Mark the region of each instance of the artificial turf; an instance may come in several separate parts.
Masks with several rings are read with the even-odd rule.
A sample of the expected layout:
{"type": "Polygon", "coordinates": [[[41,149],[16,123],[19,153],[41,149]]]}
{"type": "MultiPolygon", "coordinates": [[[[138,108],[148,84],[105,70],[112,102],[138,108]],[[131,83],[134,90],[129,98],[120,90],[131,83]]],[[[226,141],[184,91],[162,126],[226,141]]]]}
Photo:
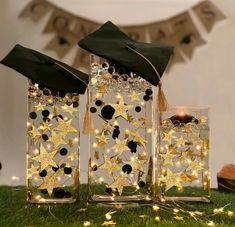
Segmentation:
{"type": "MultiPolygon", "coordinates": [[[[87,206],[87,185],[81,185],[80,192],[80,201],[74,204],[56,205],[37,205],[27,204],[25,201],[25,187],[16,187],[0,186],[0,227],[35,226],[56,227],[63,226],[74,227],[83,226],[84,221],[90,221],[91,226],[101,226],[106,221],[105,214],[111,210],[115,210],[115,208],[106,208],[94,206],[87,206]]],[[[206,214],[196,220],[183,213],[179,212],[178,216],[184,216],[184,221],[178,221],[174,218],[174,214],[161,209],[158,211],[154,211],[151,206],[134,208],[122,208],[112,215],[112,219],[116,224],[116,226],[126,226],[124,227],[138,226],[142,227],[147,226],[160,226],[164,227],[179,226],[191,227],[196,226],[206,226],[209,220],[213,221],[218,226],[235,226],[235,215],[229,218],[226,212],[217,215],[213,215],[213,210],[229,204],[224,210],[227,211],[229,210],[235,212],[235,193],[227,194],[218,192],[217,190],[212,190],[212,203],[208,204],[200,203],[181,204],[175,205],[171,204],[168,211],[172,210],[173,206],[180,206],[187,210],[197,210],[206,214]],[[156,216],[160,216],[160,223],[155,220],[156,216]]]]}

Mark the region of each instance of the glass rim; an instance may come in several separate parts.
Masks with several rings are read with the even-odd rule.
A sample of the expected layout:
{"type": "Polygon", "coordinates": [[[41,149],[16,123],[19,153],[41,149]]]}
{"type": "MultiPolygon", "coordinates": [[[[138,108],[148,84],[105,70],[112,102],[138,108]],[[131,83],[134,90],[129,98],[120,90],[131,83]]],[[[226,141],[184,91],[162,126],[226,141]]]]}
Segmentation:
{"type": "Polygon", "coordinates": [[[168,108],[170,109],[164,112],[168,112],[172,110],[178,110],[182,109],[186,110],[199,111],[204,111],[202,110],[207,111],[208,111],[212,108],[208,106],[171,106],[168,108]]]}

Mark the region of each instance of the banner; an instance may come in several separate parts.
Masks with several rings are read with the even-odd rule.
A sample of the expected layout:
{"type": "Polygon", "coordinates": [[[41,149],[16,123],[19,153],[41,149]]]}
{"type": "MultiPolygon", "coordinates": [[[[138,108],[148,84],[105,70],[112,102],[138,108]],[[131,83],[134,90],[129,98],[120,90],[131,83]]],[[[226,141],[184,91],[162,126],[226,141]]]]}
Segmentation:
{"type": "MultiPolygon", "coordinates": [[[[128,36],[137,41],[144,42],[149,42],[174,46],[174,54],[169,66],[166,68],[169,70],[172,64],[183,62],[188,58],[191,58],[195,49],[205,43],[203,36],[192,19],[191,13],[195,15],[194,19],[198,20],[201,22],[208,32],[210,32],[212,28],[217,22],[225,19],[225,17],[221,11],[209,0],[206,0],[197,4],[190,9],[170,18],[164,20],[142,25],[128,26],[122,26],[121,28],[128,36]]],[[[63,58],[72,48],[76,46],[77,42],[98,28],[102,24],[72,14],[45,0],[33,0],[24,8],[19,17],[28,17],[36,22],[39,20],[51,10],[52,13],[44,29],[44,33],[53,33],[56,35],[49,42],[45,48],[47,50],[52,50],[56,52],[59,58],[63,58]]],[[[73,66],[77,68],[81,68],[85,69],[89,64],[89,53],[79,48],[74,61],[73,66]]]]}
{"type": "Polygon", "coordinates": [[[33,0],[26,6],[19,16],[20,17],[28,17],[32,19],[32,20],[36,22],[40,20],[51,8],[51,6],[47,1],[39,0],[33,0]]]}
{"type": "Polygon", "coordinates": [[[192,8],[208,32],[211,31],[212,27],[216,24],[215,23],[226,18],[221,11],[218,10],[218,9],[212,2],[208,1],[204,1],[192,8]]]}

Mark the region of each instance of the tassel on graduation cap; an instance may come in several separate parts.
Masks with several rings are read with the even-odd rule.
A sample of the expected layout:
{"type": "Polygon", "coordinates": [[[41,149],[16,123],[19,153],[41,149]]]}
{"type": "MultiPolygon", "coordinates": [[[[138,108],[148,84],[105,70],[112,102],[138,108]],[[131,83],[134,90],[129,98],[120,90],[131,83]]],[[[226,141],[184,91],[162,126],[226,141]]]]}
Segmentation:
{"type": "Polygon", "coordinates": [[[146,61],[148,62],[148,63],[153,69],[158,77],[159,81],[158,87],[157,104],[157,111],[160,112],[164,112],[168,110],[169,109],[169,105],[166,97],[162,89],[162,84],[160,75],[157,70],[151,62],[144,56],[140,53],[134,49],[129,45],[125,46],[130,50],[136,53],[137,54],[146,61]]]}
{"type": "Polygon", "coordinates": [[[87,96],[86,111],[84,118],[83,125],[83,134],[87,135],[93,132],[94,128],[93,120],[90,112],[90,97],[89,86],[88,84],[87,91],[87,96]]]}

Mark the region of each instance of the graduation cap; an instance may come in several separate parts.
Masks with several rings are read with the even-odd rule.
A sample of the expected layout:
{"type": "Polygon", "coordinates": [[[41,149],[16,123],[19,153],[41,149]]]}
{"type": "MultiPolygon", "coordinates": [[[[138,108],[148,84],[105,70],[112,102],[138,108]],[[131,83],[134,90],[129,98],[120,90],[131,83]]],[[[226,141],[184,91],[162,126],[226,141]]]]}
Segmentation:
{"type": "Polygon", "coordinates": [[[22,46],[17,44],[10,52],[1,62],[2,64],[7,66],[19,72],[24,76],[41,85],[53,90],[68,92],[73,93],[84,94],[88,83],[89,78],[88,75],[73,68],[68,65],[54,59],[48,56],[34,50],[26,48],[22,46]]]}
{"type": "Polygon", "coordinates": [[[112,22],[108,21],[97,30],[84,38],[77,44],[82,48],[96,55],[111,61],[116,64],[120,65],[142,77],[153,85],[158,86],[160,79],[164,72],[170,58],[173,53],[173,47],[169,46],[156,44],[139,42],[135,41],[129,37],[124,33],[116,26],[112,22]]]}

